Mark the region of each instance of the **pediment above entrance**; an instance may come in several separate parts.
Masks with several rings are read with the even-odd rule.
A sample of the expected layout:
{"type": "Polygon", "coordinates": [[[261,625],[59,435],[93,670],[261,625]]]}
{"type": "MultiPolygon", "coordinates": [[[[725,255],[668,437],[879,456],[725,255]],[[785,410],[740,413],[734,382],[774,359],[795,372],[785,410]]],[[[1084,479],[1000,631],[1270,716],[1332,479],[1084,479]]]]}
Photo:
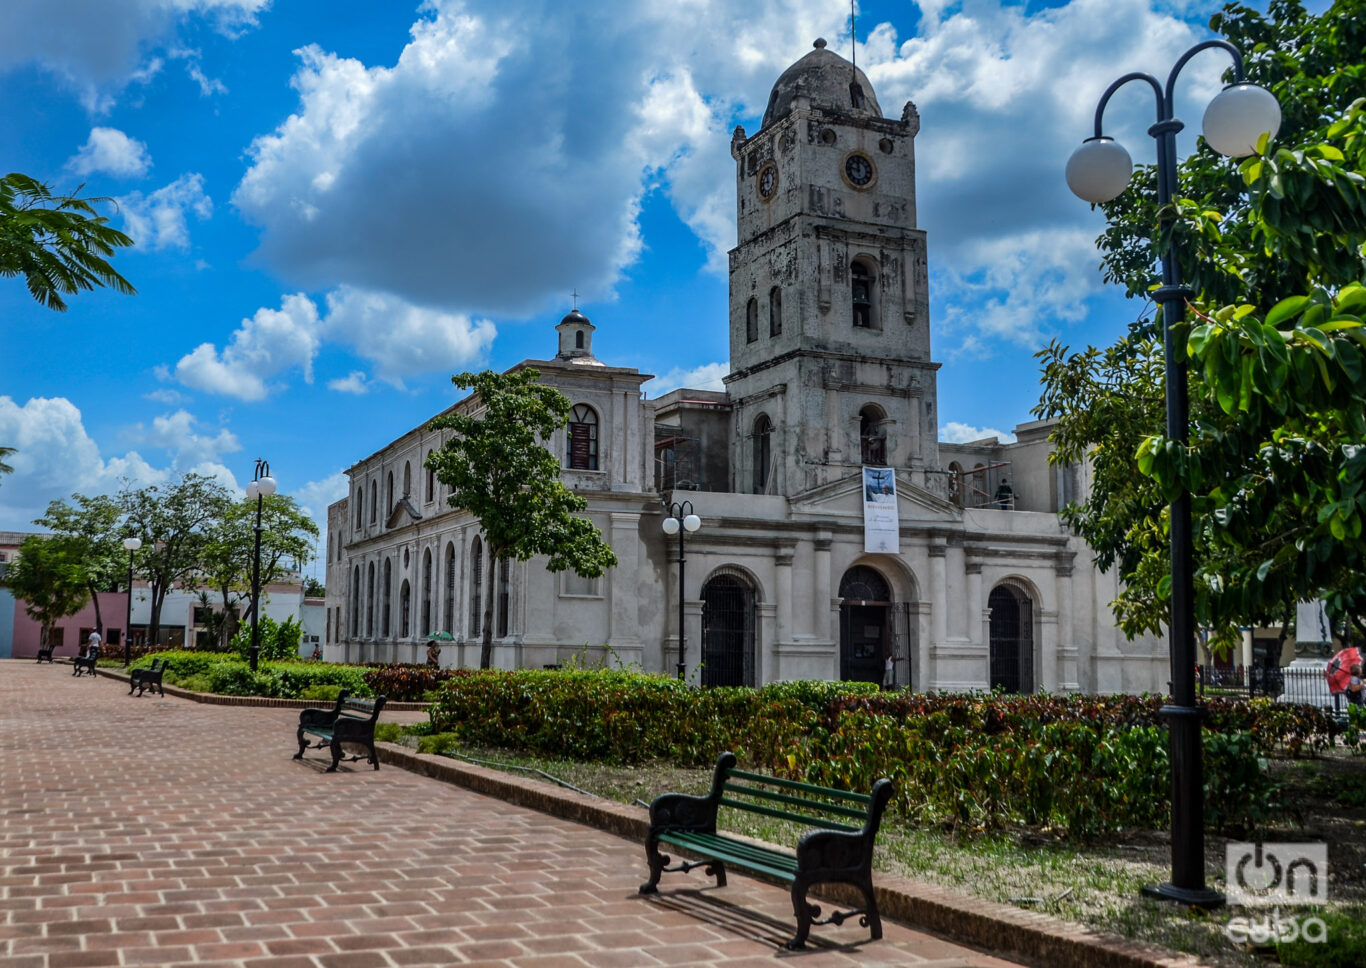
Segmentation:
{"type": "Polygon", "coordinates": [[[386,520],[385,527],[391,529],[403,526],[413,522],[420,521],[423,517],[407,496],[403,496],[397,500],[393,509],[386,520]]]}
{"type": "MultiPolygon", "coordinates": [[[[860,469],[839,480],[812,489],[792,497],[790,501],[794,514],[811,514],[862,517],[864,505],[863,478],[860,469]]],[[[896,476],[898,513],[902,521],[962,521],[962,510],[955,505],[910,482],[906,471],[898,470],[896,476]]]]}

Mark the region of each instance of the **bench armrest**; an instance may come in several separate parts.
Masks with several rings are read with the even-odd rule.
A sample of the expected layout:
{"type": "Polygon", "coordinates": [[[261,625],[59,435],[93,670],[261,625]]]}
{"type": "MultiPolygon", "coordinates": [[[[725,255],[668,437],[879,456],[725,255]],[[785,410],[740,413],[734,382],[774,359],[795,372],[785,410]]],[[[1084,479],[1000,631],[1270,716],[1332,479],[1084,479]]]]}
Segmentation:
{"type": "Polygon", "coordinates": [[[375,720],[343,716],[338,716],[332,723],[332,735],[337,742],[355,741],[369,744],[373,740],[375,720]]]}
{"type": "Polygon", "coordinates": [[[796,849],[798,868],[804,871],[842,871],[869,870],[874,839],[863,832],[847,832],[824,830],[816,830],[803,835],[798,842],[796,849]]]}
{"type": "Polygon", "coordinates": [[[665,793],[656,797],[650,805],[650,820],[652,828],[658,830],[683,830],[714,833],[716,829],[717,801],[711,796],[696,796],[674,793],[665,793]]]}

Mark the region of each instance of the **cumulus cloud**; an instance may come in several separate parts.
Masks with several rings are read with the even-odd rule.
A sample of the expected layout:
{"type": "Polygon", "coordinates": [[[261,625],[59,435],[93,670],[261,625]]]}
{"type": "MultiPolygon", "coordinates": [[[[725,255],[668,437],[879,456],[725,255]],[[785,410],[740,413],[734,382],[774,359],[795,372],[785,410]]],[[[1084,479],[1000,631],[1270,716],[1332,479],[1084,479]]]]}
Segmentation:
{"type": "Polygon", "coordinates": [[[349,490],[349,479],[341,469],[322,479],[309,482],[291,492],[299,503],[302,510],[315,520],[323,534],[327,534],[327,508],[334,503],[347,495],[349,490]]]}
{"type": "Polygon", "coordinates": [[[92,128],[89,139],[65,165],[68,169],[81,176],[100,172],[122,177],[141,177],[152,164],[145,144],[130,137],[118,129],[97,126],[92,128]]]}
{"type": "Polygon", "coordinates": [[[141,192],[133,192],[117,199],[124,218],[124,229],[140,247],[154,250],[168,248],[188,249],[190,245],[187,212],[192,212],[200,221],[212,216],[212,200],[204,193],[204,177],[198,173],[189,173],[144,197],[141,192]]]}
{"type": "Polygon", "coordinates": [[[364,395],[369,392],[369,388],[364,371],[353,370],[346,377],[329,380],[327,385],[330,390],[357,395],[364,395]]]}
{"type": "Polygon", "coordinates": [[[574,284],[589,300],[604,297],[641,248],[637,218],[643,190],[661,183],[681,216],[708,245],[719,270],[734,238],[726,130],[740,98],[753,97],[761,105],[773,78],[821,31],[839,30],[842,14],[815,0],[767,0],[741,8],[721,0],[549,5],[531,0],[449,2],[428,3],[429,16],[413,24],[410,41],[392,66],[369,65],[310,46],[298,52],[302,63],[293,80],[300,101],[293,115],[250,147],[251,166],[233,196],[234,204],[262,229],[258,258],[293,284],[314,290],[346,284],[395,294],[411,303],[480,314],[527,316],[574,284]],[[694,35],[706,23],[706,43],[678,43],[678,37],[694,35]]]}
{"type": "Polygon", "coordinates": [[[271,0],[121,0],[117,3],[91,3],[86,0],[8,0],[0,6],[0,73],[25,64],[36,64],[62,80],[91,112],[100,113],[111,109],[118,94],[128,85],[155,75],[163,61],[153,52],[172,42],[178,30],[189,22],[203,22],[231,37],[255,25],[257,15],[269,6],[271,0]]]}
{"type": "Polygon", "coordinates": [[[962,444],[985,440],[993,437],[1004,443],[1013,443],[1016,439],[1014,433],[997,430],[989,427],[976,427],[959,422],[950,422],[939,428],[939,438],[941,442],[962,444]]]}
{"type": "Polygon", "coordinates": [[[85,428],[80,410],[65,398],[32,398],[21,406],[9,396],[0,396],[0,439],[17,450],[7,461],[15,469],[0,485],[0,530],[31,530],[31,521],[42,514],[50,500],[69,497],[74,492],[93,494],[117,492],[126,482],[138,487],[168,479],[168,470],[154,468],[135,451],[106,459],[85,428]]]}
{"type": "Polygon", "coordinates": [[[319,322],[316,304],[300,293],[284,297],[279,311],[263,307],[248,319],[244,319],[221,352],[211,343],[203,343],[178,361],[173,376],[182,384],[196,389],[250,401],[263,399],[267,392],[267,379],[295,367],[302,368],[306,382],[312,382],[312,363],[319,346],[319,322]]]}
{"type": "Polygon", "coordinates": [[[730,371],[726,362],[713,362],[688,370],[676,368],[643,384],[643,391],[653,398],[658,398],[680,387],[703,390],[724,391],[723,377],[730,371]]]}
{"type": "MultiPolygon", "coordinates": [[[[181,384],[205,391],[251,401],[265,398],[269,379],[299,368],[306,383],[313,381],[313,362],[324,340],[344,344],[374,366],[373,376],[401,389],[405,377],[440,370],[458,369],[482,358],[497,332],[490,321],[415,306],[390,295],[344,287],[326,295],[326,315],[302,292],[286,296],[279,310],[261,308],[249,319],[244,319],[221,351],[212,343],[203,343],[181,358],[174,367],[157,371],[164,379],[172,375],[181,384]]],[[[365,372],[353,371],[349,376],[329,381],[329,389],[358,394],[369,391],[365,372]]]]}
{"type": "Polygon", "coordinates": [[[236,452],[242,449],[237,436],[224,427],[211,437],[196,433],[194,429],[198,421],[185,409],[154,418],[150,427],[137,423],[129,435],[134,442],[148,446],[162,448],[175,453],[175,466],[197,466],[228,453],[236,452]]]}

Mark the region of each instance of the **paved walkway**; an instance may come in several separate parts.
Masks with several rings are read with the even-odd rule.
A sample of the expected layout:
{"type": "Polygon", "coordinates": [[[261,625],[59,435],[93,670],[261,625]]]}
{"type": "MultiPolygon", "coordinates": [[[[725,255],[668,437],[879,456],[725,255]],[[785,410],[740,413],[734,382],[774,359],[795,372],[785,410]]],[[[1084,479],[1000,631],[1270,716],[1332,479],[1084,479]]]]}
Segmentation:
{"type": "Polygon", "coordinates": [[[674,965],[793,966],[899,965],[1008,968],[1008,963],[887,921],[884,941],[870,943],[857,925],[819,928],[808,952],[789,953],[779,947],[792,930],[790,902],[785,890],[733,874],[727,889],[705,889],[703,876],[678,877],[654,899],[635,894],[646,873],[641,845],[388,766],[375,773],[362,763],[328,776],[321,751],[293,762],[295,710],[205,705],[171,697],[133,697],[114,679],[72,678],[69,666],[0,660],[0,968],[68,968],[115,965],[341,968],[448,964],[559,968],[674,965]]]}

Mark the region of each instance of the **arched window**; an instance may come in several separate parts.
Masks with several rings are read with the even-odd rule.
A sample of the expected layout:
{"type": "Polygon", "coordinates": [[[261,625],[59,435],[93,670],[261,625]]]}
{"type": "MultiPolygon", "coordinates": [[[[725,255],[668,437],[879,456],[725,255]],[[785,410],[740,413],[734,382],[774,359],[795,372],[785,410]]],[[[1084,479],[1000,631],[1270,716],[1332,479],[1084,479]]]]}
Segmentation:
{"type": "Polygon", "coordinates": [[[471,546],[470,571],[471,575],[470,610],[470,638],[480,635],[482,616],[482,578],[483,548],[481,539],[476,536],[471,546]]]}
{"type": "Polygon", "coordinates": [[[377,481],[371,481],[370,506],[370,524],[375,524],[376,520],[378,501],[377,481]]]}
{"type": "Polygon", "coordinates": [[[383,567],[382,576],[382,588],[381,633],[383,637],[390,637],[392,628],[391,619],[392,591],[392,560],[386,556],[383,567]]]}
{"type": "Polygon", "coordinates": [[[756,298],[750,298],[746,307],[746,341],[750,343],[757,341],[758,337],[758,306],[756,298]]]}
{"type": "Polygon", "coordinates": [[[710,578],[702,588],[702,685],[707,686],[752,686],[756,684],[755,653],[755,593],[749,582],[733,574],[719,574],[710,578]]]}
{"type": "Polygon", "coordinates": [[[422,598],[420,628],[422,636],[427,636],[431,634],[432,630],[431,622],[432,618],[432,557],[430,549],[424,550],[422,577],[422,598]]]}
{"type": "Polygon", "coordinates": [[[851,297],[853,316],[853,326],[860,328],[872,328],[873,324],[873,277],[868,265],[861,260],[855,260],[851,267],[851,297]]]}
{"type": "Polygon", "coordinates": [[[364,490],[363,486],[357,489],[355,497],[356,506],[355,511],[355,528],[360,529],[363,525],[364,490]]]}
{"type": "Polygon", "coordinates": [[[393,471],[387,473],[386,498],[386,522],[393,511],[394,505],[394,480],[393,471]]]}
{"type": "Polygon", "coordinates": [[[445,574],[445,589],[444,632],[453,633],[454,629],[454,619],[456,576],[456,550],[453,542],[448,542],[446,551],[445,574]]]}
{"type": "Polygon", "coordinates": [[[375,567],[373,562],[368,564],[366,610],[366,622],[365,633],[367,637],[373,637],[374,632],[375,590],[376,582],[375,567]]]}
{"type": "Polygon", "coordinates": [[[598,470],[598,419],[594,409],[584,404],[579,404],[573,408],[567,430],[568,466],[573,469],[598,470]]]}
{"type": "Polygon", "coordinates": [[[402,496],[407,497],[411,496],[411,466],[410,462],[405,461],[403,476],[403,485],[402,496]]]}
{"type": "Polygon", "coordinates": [[[410,616],[411,612],[410,605],[411,594],[409,582],[405,579],[402,583],[400,593],[400,601],[399,605],[400,611],[399,621],[400,625],[400,635],[403,639],[411,636],[410,616]]]}
{"type": "Polygon", "coordinates": [[[584,349],[584,334],[582,330],[575,332],[575,349],[584,349]]]}
{"type": "Polygon", "coordinates": [[[756,420],[753,428],[752,443],[753,471],[752,492],[758,494],[766,493],[768,487],[771,467],[771,447],[772,423],[767,415],[761,414],[756,420]]]}
{"type": "Polygon", "coordinates": [[[950,463],[948,480],[949,498],[955,504],[961,507],[963,503],[963,491],[964,485],[962,465],[955,461],[950,463]]]}
{"type": "Polygon", "coordinates": [[[870,405],[863,407],[859,414],[860,422],[860,448],[862,464],[878,466],[885,466],[887,454],[884,422],[885,416],[878,407],[870,405]]]}
{"type": "Polygon", "coordinates": [[[510,559],[505,557],[499,561],[498,582],[497,617],[497,636],[502,637],[507,636],[509,629],[510,587],[510,559]]]}
{"type": "Polygon", "coordinates": [[[771,338],[782,334],[782,296],[781,289],[775,286],[771,289],[769,297],[769,334],[771,338]]]}
{"type": "Polygon", "coordinates": [[[433,455],[433,451],[429,449],[427,453],[426,468],[426,483],[425,502],[430,503],[434,500],[435,492],[435,471],[431,468],[430,463],[433,455]]]}

